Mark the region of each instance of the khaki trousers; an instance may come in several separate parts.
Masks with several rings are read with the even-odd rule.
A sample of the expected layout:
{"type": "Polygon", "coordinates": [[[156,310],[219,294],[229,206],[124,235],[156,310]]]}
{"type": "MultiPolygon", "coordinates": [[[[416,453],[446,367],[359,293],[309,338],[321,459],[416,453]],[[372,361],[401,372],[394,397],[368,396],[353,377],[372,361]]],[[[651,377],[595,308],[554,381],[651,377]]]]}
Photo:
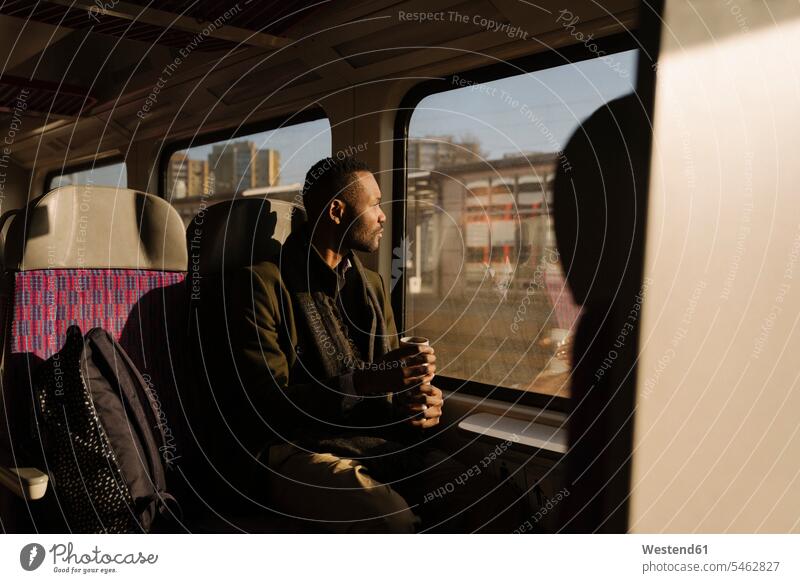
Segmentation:
{"type": "Polygon", "coordinates": [[[268,455],[269,474],[268,495],[271,503],[278,511],[310,522],[312,531],[341,533],[484,532],[511,532],[525,520],[527,514],[521,493],[511,491],[508,486],[499,486],[486,475],[455,483],[457,477],[464,475],[465,466],[439,450],[414,446],[400,451],[389,458],[354,460],[331,453],[306,451],[292,444],[281,444],[270,447],[268,455]],[[437,489],[445,495],[437,497],[432,495],[437,489]]]}

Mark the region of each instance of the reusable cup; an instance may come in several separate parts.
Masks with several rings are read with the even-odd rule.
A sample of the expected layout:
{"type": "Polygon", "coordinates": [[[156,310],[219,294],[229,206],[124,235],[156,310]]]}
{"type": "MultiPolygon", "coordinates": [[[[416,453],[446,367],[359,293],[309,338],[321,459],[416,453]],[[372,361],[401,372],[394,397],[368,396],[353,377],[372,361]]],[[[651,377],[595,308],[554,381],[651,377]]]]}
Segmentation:
{"type": "Polygon", "coordinates": [[[400,346],[430,346],[430,342],[428,338],[420,336],[407,336],[400,339],[400,346]]]}
{"type": "MultiPolygon", "coordinates": [[[[400,338],[400,343],[401,347],[408,346],[430,346],[430,342],[428,338],[420,336],[408,336],[400,338]]],[[[423,404],[422,407],[423,411],[427,409],[427,405],[423,404]]]]}

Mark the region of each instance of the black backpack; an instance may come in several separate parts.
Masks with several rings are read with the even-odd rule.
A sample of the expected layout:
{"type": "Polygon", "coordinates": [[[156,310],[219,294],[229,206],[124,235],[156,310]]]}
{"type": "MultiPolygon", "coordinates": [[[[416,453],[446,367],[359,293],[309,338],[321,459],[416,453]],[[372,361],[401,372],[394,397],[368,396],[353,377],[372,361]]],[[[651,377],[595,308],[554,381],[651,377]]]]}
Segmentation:
{"type": "Polygon", "coordinates": [[[36,418],[43,445],[44,460],[60,507],[71,531],[78,533],[116,533],[149,532],[174,522],[180,510],[174,498],[166,490],[166,476],[170,460],[175,458],[174,446],[167,443],[158,397],[146,383],[126,353],[109,333],[100,328],[91,329],[84,338],[78,326],[70,326],[63,349],[49,358],[38,368],[34,384],[38,408],[36,418]]]}

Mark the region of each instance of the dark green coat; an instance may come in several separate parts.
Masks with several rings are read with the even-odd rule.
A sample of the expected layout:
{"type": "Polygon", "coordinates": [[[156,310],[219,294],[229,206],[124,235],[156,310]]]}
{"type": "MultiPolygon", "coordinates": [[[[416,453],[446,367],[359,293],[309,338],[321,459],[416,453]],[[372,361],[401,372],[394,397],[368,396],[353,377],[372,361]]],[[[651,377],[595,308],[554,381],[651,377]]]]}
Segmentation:
{"type": "MultiPolygon", "coordinates": [[[[265,443],[286,440],[304,440],[345,434],[353,429],[391,423],[393,414],[390,395],[361,399],[355,398],[352,386],[352,371],[326,377],[321,355],[305,317],[296,300],[296,291],[320,291],[332,299],[336,295],[337,276],[308,241],[307,230],[301,229],[288,237],[278,261],[260,263],[245,269],[233,280],[228,301],[231,347],[244,396],[237,422],[247,423],[249,427],[239,427],[239,434],[248,435],[249,449],[253,452],[265,443]]],[[[377,301],[379,313],[376,317],[371,309],[366,288],[355,290],[348,311],[360,333],[363,354],[371,353],[374,361],[387,349],[398,348],[397,332],[388,294],[382,278],[378,273],[365,268],[353,253],[351,257],[359,286],[369,286],[377,301]],[[384,340],[375,334],[376,320],[382,318],[385,329],[384,340]]]]}

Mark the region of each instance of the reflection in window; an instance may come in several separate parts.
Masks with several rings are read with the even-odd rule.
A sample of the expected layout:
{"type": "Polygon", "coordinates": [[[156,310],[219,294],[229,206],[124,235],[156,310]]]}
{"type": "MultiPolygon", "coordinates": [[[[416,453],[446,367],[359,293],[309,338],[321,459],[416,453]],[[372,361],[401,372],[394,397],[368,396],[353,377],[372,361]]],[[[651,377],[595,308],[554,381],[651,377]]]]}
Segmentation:
{"type": "Polygon", "coordinates": [[[125,163],[121,162],[112,164],[103,164],[102,161],[91,167],[78,171],[70,172],[68,167],[64,173],[55,175],[51,177],[47,186],[48,191],[62,186],[71,185],[82,185],[113,186],[123,188],[127,187],[127,172],[125,163]]]}
{"type": "Polygon", "coordinates": [[[598,58],[431,95],[421,101],[410,119],[407,166],[407,228],[403,241],[405,262],[406,300],[404,332],[429,337],[437,350],[438,373],[449,377],[559,396],[569,396],[569,346],[580,311],[569,294],[555,242],[551,212],[553,181],[559,164],[569,164],[562,151],[575,128],[601,105],[634,90],[636,51],[613,54],[615,68],[598,58]]]}
{"type": "Polygon", "coordinates": [[[165,172],[166,197],[176,208],[187,225],[202,206],[229,199],[239,194],[243,196],[266,196],[274,199],[290,201],[299,200],[305,173],[318,160],[331,155],[331,142],[330,125],[327,118],[283,127],[273,130],[199,146],[175,152],[170,157],[165,172]]]}

